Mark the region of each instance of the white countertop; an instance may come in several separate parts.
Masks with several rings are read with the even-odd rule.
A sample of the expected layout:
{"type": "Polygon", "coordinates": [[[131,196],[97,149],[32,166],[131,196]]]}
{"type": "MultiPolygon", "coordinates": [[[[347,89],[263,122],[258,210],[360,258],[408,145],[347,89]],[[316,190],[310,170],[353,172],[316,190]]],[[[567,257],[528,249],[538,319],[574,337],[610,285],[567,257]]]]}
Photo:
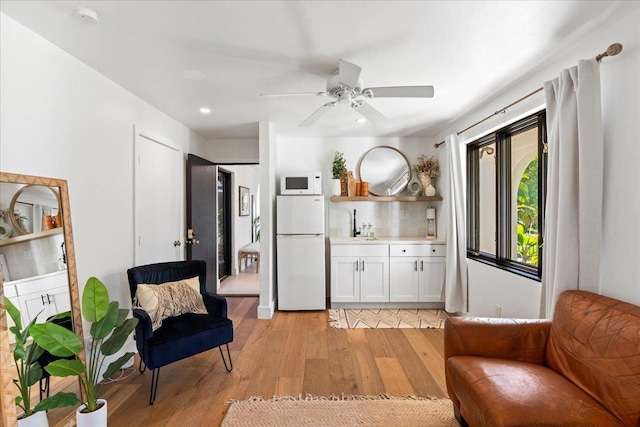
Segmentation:
{"type": "Polygon", "coordinates": [[[383,236],[379,237],[329,237],[330,244],[334,245],[357,244],[430,244],[443,245],[447,243],[441,240],[429,240],[424,237],[386,237],[383,236]]]}

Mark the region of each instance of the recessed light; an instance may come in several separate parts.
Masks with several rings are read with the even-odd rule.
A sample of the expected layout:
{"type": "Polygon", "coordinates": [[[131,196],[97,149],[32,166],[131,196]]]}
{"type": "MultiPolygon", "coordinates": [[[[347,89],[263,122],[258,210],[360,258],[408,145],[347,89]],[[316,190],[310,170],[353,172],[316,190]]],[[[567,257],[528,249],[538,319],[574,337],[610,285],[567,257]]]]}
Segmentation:
{"type": "Polygon", "coordinates": [[[357,123],[366,123],[367,120],[363,118],[359,118],[355,120],[357,123]]]}
{"type": "Polygon", "coordinates": [[[203,114],[210,114],[211,111],[210,108],[205,107],[201,107],[199,111],[203,114]]]}
{"type": "Polygon", "coordinates": [[[80,7],[75,10],[74,14],[83,22],[94,25],[99,22],[98,14],[94,11],[88,8],[84,7],[80,7]]]}

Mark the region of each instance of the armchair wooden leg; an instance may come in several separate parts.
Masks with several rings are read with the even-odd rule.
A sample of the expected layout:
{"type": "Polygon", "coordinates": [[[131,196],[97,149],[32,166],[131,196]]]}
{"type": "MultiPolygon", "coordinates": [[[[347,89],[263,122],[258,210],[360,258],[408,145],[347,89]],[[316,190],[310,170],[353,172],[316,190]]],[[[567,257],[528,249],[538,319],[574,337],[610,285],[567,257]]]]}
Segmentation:
{"type": "Polygon", "coordinates": [[[232,360],[229,349],[228,344],[225,344],[229,361],[228,365],[227,362],[223,353],[221,346],[218,347],[220,351],[221,355],[225,368],[227,372],[231,372],[233,368],[232,360]]]}
{"type": "Polygon", "coordinates": [[[156,368],[152,370],[152,381],[151,386],[150,401],[150,405],[154,404],[156,398],[159,379],[159,376],[160,368],[156,368]]]}

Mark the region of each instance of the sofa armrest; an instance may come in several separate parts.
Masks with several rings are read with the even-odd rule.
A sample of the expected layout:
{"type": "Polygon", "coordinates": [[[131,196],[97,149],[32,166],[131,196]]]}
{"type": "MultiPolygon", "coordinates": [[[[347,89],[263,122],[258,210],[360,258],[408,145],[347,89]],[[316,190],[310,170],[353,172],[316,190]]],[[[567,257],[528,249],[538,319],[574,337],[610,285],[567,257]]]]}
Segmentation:
{"type": "Polygon", "coordinates": [[[477,318],[451,317],[446,320],[444,333],[445,363],[451,356],[475,356],[505,359],[544,365],[546,348],[551,324],[550,320],[513,319],[501,318],[477,318]]]}
{"type": "Polygon", "coordinates": [[[225,318],[227,317],[227,302],[224,297],[206,292],[203,292],[202,295],[204,303],[208,313],[215,316],[225,318]]]}
{"type": "Polygon", "coordinates": [[[145,340],[151,338],[153,335],[152,323],[150,317],[147,312],[141,309],[135,309],[135,307],[132,311],[133,316],[139,320],[136,326],[136,339],[140,339],[145,340]]]}

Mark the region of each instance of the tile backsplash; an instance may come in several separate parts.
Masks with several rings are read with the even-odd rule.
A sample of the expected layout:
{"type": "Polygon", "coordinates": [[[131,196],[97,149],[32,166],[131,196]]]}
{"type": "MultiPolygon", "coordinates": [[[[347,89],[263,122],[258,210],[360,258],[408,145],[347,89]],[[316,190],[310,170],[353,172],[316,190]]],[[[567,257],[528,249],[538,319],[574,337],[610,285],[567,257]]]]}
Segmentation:
{"type": "MultiPolygon", "coordinates": [[[[352,235],[353,225],[353,211],[356,210],[356,227],[360,229],[363,223],[372,225],[375,236],[396,237],[426,237],[426,212],[428,207],[435,207],[438,215],[441,202],[430,203],[418,202],[329,202],[328,219],[329,237],[347,237],[352,235]]],[[[438,241],[445,235],[438,230],[438,241]]]]}
{"type": "Polygon", "coordinates": [[[0,252],[4,255],[8,269],[9,276],[11,281],[45,274],[58,271],[65,265],[59,265],[59,260],[62,256],[62,250],[61,245],[64,240],[63,234],[59,234],[44,238],[22,242],[0,248],[0,252]]]}

